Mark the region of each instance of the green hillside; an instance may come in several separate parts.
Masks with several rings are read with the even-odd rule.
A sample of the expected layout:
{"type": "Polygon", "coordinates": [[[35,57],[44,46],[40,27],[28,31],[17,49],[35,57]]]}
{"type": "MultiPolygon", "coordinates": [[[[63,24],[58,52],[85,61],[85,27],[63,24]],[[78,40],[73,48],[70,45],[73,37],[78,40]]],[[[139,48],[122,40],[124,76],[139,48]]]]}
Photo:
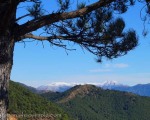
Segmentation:
{"type": "Polygon", "coordinates": [[[63,110],[55,104],[38,95],[31,92],[26,88],[22,86],[18,83],[11,81],[10,80],[9,95],[9,106],[8,113],[13,114],[23,114],[21,113],[28,114],[56,114],[61,115],[61,118],[58,120],[70,120],[63,110]]]}
{"type": "Polygon", "coordinates": [[[78,120],[149,120],[150,118],[150,98],[146,97],[141,97],[137,95],[130,93],[116,91],[106,90],[101,89],[91,85],[86,85],[82,86],[76,86],[69,90],[63,93],[56,93],[58,94],[50,93],[46,93],[41,95],[47,98],[51,99],[61,106],[70,114],[75,118],[78,120]],[[53,94],[54,96],[55,97],[49,97],[53,94]]]}

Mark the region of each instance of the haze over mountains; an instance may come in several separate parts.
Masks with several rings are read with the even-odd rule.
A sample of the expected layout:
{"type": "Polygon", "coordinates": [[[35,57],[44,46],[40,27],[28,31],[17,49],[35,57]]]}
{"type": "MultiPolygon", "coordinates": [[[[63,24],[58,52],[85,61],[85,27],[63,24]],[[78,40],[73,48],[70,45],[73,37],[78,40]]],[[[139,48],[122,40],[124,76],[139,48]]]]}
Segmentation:
{"type": "MultiPolygon", "coordinates": [[[[105,81],[107,82],[99,83],[87,83],[93,85],[94,85],[98,87],[100,87],[104,89],[116,90],[130,92],[143,96],[150,96],[150,84],[138,84],[133,86],[129,86],[121,84],[116,81],[105,81]]],[[[39,91],[43,91],[48,92],[46,91],[59,92],[63,92],[77,85],[83,85],[86,83],[73,83],[59,82],[55,82],[57,83],[53,83],[46,85],[41,86],[36,89],[39,91]]]]}

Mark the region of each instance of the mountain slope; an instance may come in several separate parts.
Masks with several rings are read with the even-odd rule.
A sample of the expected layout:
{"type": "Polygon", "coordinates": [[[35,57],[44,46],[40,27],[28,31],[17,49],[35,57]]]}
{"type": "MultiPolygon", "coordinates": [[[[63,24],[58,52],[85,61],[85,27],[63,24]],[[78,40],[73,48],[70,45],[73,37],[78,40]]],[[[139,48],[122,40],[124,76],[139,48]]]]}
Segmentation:
{"type": "Polygon", "coordinates": [[[146,97],[141,97],[137,95],[130,93],[116,91],[106,90],[101,89],[96,87],[92,85],[78,85],[67,91],[63,93],[58,93],[61,95],[56,95],[54,100],[54,97],[53,100],[54,101],[61,106],[69,113],[75,118],[79,120],[148,120],[150,117],[150,98],[146,97]]]}
{"type": "MultiPolygon", "coordinates": [[[[60,114],[62,116],[66,116],[65,112],[57,105],[49,101],[38,95],[31,92],[26,88],[22,86],[18,83],[16,83],[12,81],[10,81],[9,94],[9,107],[8,112],[11,114],[15,114],[13,113],[19,114],[23,114],[21,113],[28,114],[60,114]]],[[[60,119],[63,120],[63,118],[60,119]]],[[[69,119],[64,119],[67,120],[69,119]]]]}
{"type": "Polygon", "coordinates": [[[117,86],[111,89],[122,91],[130,92],[143,96],[150,96],[150,84],[139,84],[134,86],[129,87],[128,85],[128,87],[126,86],[127,87],[123,86],[125,87],[121,86],[117,87],[117,86]]]}
{"type": "Polygon", "coordinates": [[[24,84],[19,82],[14,82],[16,83],[27,89],[33,93],[39,93],[39,91],[35,88],[24,84]]]}
{"type": "Polygon", "coordinates": [[[137,94],[144,96],[150,96],[150,84],[140,84],[136,85],[131,88],[130,87],[130,91],[131,91],[137,94]]]}
{"type": "MultiPolygon", "coordinates": [[[[150,84],[139,84],[134,86],[130,86],[119,84],[118,82],[114,81],[107,81],[103,83],[90,83],[88,84],[94,85],[101,88],[105,89],[116,90],[130,92],[143,96],[150,96],[150,84]]],[[[58,82],[60,83],[54,83],[47,85],[38,87],[37,90],[42,90],[44,92],[52,91],[53,92],[63,92],[67,90],[72,88],[73,87],[77,85],[85,85],[83,84],[68,83],[64,83],[58,82]]]]}
{"type": "MultiPolygon", "coordinates": [[[[56,83],[47,84],[49,85],[44,85],[37,87],[38,92],[39,91],[43,91],[48,92],[48,91],[59,92],[63,92],[70,89],[71,88],[77,85],[85,85],[85,83],[73,83],[59,82],[54,82],[56,83]]],[[[98,87],[104,88],[105,89],[109,89],[114,87],[115,85],[115,87],[118,86],[122,86],[124,85],[120,84],[116,81],[106,81],[102,83],[86,83],[89,84],[94,85],[98,87]]]]}

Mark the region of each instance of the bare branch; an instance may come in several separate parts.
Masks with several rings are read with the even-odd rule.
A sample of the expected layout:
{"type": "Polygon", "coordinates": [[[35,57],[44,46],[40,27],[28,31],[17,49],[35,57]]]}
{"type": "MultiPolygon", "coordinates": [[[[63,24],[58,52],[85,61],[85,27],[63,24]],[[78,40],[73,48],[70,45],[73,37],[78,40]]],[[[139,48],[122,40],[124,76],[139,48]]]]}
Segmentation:
{"type": "MultiPolygon", "coordinates": [[[[29,38],[41,41],[44,49],[44,46],[43,41],[47,41],[53,45],[57,46],[58,47],[64,48],[66,50],[77,50],[75,49],[71,49],[66,47],[68,46],[62,43],[64,42],[61,41],[57,42],[53,41],[57,39],[66,40],[71,39],[71,38],[64,36],[51,36],[47,37],[43,36],[37,36],[30,33],[31,34],[27,34],[23,36],[22,36],[20,41],[18,39],[18,43],[19,42],[26,42],[22,40],[28,38],[29,38]]],[[[71,41],[74,42],[76,41],[71,41]]]]}
{"type": "Polygon", "coordinates": [[[40,3],[42,1],[38,0],[17,0],[20,2],[29,2],[40,3]]]}
{"type": "Polygon", "coordinates": [[[42,41],[46,40],[51,41],[54,39],[60,39],[65,40],[70,38],[71,37],[63,36],[47,36],[49,37],[43,36],[37,36],[30,33],[29,34],[25,34],[25,35],[18,38],[17,42],[27,38],[37,39],[36,40],[42,41]]]}
{"type": "Polygon", "coordinates": [[[28,16],[30,16],[30,14],[25,14],[27,15],[24,15],[16,19],[16,21],[20,21],[19,20],[28,16]]]}

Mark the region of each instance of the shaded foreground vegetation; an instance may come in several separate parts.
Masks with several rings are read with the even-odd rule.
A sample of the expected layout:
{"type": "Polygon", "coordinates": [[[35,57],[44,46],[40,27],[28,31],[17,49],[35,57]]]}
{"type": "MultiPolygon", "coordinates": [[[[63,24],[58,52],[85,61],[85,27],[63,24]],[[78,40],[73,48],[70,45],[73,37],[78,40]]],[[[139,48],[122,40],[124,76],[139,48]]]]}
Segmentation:
{"type": "Polygon", "coordinates": [[[49,101],[38,95],[31,92],[26,88],[17,83],[10,81],[9,96],[9,105],[8,112],[9,114],[13,114],[22,115],[22,114],[27,115],[38,115],[36,116],[40,115],[38,114],[53,115],[55,119],[55,115],[57,119],[58,120],[69,120],[72,118],[69,118],[67,114],[57,105],[56,104],[49,101]]]}

